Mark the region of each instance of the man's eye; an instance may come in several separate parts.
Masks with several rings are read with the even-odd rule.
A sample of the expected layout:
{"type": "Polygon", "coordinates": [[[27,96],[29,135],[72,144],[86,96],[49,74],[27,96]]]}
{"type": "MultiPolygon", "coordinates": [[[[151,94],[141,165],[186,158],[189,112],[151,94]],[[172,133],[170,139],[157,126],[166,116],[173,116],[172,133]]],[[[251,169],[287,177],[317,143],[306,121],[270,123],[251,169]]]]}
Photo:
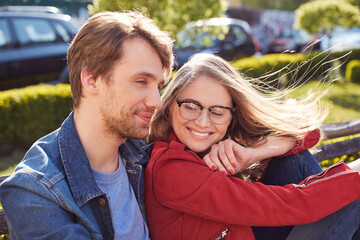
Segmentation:
{"type": "Polygon", "coordinates": [[[135,82],[142,85],[146,85],[147,83],[147,81],[145,80],[138,80],[135,82]]]}

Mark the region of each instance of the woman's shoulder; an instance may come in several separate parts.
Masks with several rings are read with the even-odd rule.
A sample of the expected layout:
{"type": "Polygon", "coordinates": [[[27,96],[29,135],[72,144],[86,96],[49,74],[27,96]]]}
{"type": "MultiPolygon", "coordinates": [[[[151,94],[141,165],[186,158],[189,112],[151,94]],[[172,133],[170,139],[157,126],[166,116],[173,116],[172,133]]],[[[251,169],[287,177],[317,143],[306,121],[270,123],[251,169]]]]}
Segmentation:
{"type": "Polygon", "coordinates": [[[151,154],[151,159],[161,159],[165,160],[170,159],[184,160],[191,161],[199,161],[200,157],[195,153],[187,149],[185,145],[175,139],[170,139],[167,141],[160,141],[155,143],[154,146],[153,150],[151,154]]]}

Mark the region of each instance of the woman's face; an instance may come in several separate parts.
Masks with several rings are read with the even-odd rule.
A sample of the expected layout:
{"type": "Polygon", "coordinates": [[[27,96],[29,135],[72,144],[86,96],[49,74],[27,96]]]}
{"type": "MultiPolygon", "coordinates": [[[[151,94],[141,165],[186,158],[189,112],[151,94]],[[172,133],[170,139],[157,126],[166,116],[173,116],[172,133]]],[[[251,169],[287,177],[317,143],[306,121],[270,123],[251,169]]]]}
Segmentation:
{"type": "MultiPolygon", "coordinates": [[[[226,88],[217,81],[212,78],[205,76],[201,76],[190,84],[178,95],[177,100],[186,101],[188,105],[188,108],[182,106],[182,110],[186,109],[191,111],[194,107],[199,109],[199,105],[205,107],[205,108],[200,111],[200,116],[193,120],[187,120],[183,118],[184,114],[180,115],[180,108],[176,100],[171,107],[172,123],[172,127],[176,135],[182,143],[186,145],[190,149],[195,152],[202,152],[210,148],[213,144],[217,143],[223,139],[227,131],[227,129],[231,121],[231,115],[225,123],[221,124],[216,124],[210,119],[216,120],[218,113],[215,108],[211,114],[211,118],[207,108],[210,107],[219,106],[232,108],[232,99],[226,88]],[[196,105],[191,104],[196,102],[196,105]]],[[[218,108],[228,114],[229,110],[228,109],[218,108]]]]}

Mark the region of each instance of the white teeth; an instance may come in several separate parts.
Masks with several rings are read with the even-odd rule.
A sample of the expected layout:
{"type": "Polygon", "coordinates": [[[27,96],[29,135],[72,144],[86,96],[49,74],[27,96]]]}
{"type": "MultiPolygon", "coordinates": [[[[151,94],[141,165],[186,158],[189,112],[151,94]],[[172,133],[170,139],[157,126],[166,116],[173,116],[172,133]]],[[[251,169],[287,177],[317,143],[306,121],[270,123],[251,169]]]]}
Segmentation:
{"type": "Polygon", "coordinates": [[[192,130],[193,133],[198,136],[204,137],[209,135],[209,133],[200,133],[192,130]]]}

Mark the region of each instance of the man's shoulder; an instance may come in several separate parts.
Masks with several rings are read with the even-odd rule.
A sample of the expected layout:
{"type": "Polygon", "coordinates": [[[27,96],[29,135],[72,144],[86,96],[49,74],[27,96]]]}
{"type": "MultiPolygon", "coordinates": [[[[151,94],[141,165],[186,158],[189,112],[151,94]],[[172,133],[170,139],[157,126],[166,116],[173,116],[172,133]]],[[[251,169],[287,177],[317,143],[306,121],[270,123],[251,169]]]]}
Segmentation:
{"type": "Polygon", "coordinates": [[[37,179],[45,182],[49,181],[60,174],[63,172],[63,166],[62,166],[58,143],[59,128],[53,132],[41,138],[34,143],[26,153],[22,161],[18,164],[9,180],[17,182],[17,179],[21,179],[23,175],[31,176],[37,179]]]}

